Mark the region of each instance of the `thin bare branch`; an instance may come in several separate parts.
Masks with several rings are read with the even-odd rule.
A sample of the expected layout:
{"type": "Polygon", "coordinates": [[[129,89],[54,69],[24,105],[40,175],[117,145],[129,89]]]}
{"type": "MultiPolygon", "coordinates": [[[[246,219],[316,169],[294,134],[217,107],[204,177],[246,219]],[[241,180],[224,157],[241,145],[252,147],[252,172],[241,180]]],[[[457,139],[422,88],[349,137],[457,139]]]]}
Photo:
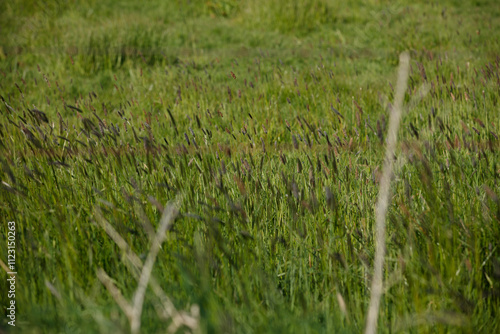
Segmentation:
{"type": "Polygon", "coordinates": [[[394,104],[390,117],[385,159],[383,172],[380,184],[380,189],[376,209],[376,247],[374,269],[374,273],[371,288],[371,294],[365,332],[367,334],[375,334],[377,327],[377,322],[381,297],[383,290],[383,268],[385,253],[385,232],[386,228],[385,221],[387,210],[389,203],[391,178],[398,131],[402,113],[404,97],[407,88],[407,84],[409,68],[409,54],[405,52],[400,55],[400,65],[398,75],[398,79],[394,104]]]}
{"type": "Polygon", "coordinates": [[[97,276],[100,281],[108,290],[116,302],[131,322],[134,312],[133,308],[127,301],[123,296],[119,290],[114,284],[112,280],[102,268],[99,268],[97,272],[97,276]]]}
{"type": "MultiPolygon", "coordinates": [[[[96,220],[109,236],[118,246],[124,254],[125,263],[136,280],[139,281],[141,271],[143,267],[143,264],[141,260],[128,244],[106,219],[102,215],[100,210],[97,206],[96,211],[96,220]]],[[[164,292],[155,278],[151,276],[149,282],[149,284],[153,291],[160,301],[160,305],[155,304],[156,311],[161,319],[175,318],[178,312],[168,296],[164,292]]]]}
{"type": "Polygon", "coordinates": [[[171,227],[178,212],[177,210],[178,202],[171,204],[164,210],[158,229],[142,271],[139,281],[138,287],[135,293],[133,301],[133,316],[131,322],[131,332],[134,334],[139,332],[141,323],[140,321],[146,288],[150,279],[152,270],[157,256],[162,244],[166,237],[166,231],[171,227]]]}

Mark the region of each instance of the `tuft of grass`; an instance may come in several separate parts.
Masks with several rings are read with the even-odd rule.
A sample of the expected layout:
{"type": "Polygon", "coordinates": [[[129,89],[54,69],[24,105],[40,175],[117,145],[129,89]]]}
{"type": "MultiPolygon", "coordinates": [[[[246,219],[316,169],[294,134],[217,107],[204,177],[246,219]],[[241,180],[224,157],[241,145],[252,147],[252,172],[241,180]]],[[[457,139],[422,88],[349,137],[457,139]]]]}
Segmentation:
{"type": "Polygon", "coordinates": [[[339,5],[335,5],[332,1],[323,0],[303,1],[285,1],[281,0],[272,2],[260,1],[244,1],[241,7],[243,7],[242,12],[244,13],[243,22],[253,29],[262,29],[275,30],[285,34],[303,35],[311,32],[323,25],[335,23],[338,16],[339,5]]]}

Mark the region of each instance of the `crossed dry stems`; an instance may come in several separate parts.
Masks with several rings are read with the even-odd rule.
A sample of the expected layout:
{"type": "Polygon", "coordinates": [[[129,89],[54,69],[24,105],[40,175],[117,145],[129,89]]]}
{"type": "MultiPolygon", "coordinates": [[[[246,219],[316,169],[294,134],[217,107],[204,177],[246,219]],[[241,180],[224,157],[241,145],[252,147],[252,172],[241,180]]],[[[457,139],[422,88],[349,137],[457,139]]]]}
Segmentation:
{"type": "Polygon", "coordinates": [[[99,208],[96,209],[96,217],[99,224],[124,253],[126,261],[125,263],[134,276],[138,281],[138,286],[133,297],[132,302],[127,301],[118,288],[114,285],[113,281],[102,268],[98,269],[97,276],[100,281],[108,290],[118,305],[126,315],[129,321],[131,329],[131,333],[135,334],[140,332],[142,311],[145,294],[148,284],[152,289],[159,301],[154,305],[159,317],[164,320],[171,319],[171,324],[166,331],[173,333],[177,331],[180,327],[185,326],[189,328],[194,332],[199,329],[199,307],[196,305],[192,305],[190,312],[181,311],[177,311],[174,305],[151,274],[158,254],[162,244],[166,237],[166,233],[171,227],[178,212],[179,200],[170,204],[164,209],[160,223],[155,235],[152,237],[150,250],[144,264],[138,256],[134,253],[129,245],[112,226],[109,222],[104,219],[99,208]]]}

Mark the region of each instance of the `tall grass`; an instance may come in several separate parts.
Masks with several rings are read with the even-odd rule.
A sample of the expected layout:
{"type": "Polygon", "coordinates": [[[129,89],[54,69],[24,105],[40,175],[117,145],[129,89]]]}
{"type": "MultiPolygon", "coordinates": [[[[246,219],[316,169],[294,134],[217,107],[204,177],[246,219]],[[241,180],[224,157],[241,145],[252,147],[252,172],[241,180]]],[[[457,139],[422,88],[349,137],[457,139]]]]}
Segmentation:
{"type": "MultiPolygon", "coordinates": [[[[465,3],[446,4],[357,2],[334,5],[319,1],[301,11],[274,9],[246,19],[247,11],[262,9],[250,3],[232,2],[224,14],[222,2],[153,2],[143,7],[131,2],[96,1],[21,9],[22,2],[2,3],[7,20],[1,20],[3,53],[0,68],[0,216],[6,221],[16,221],[18,277],[16,301],[21,332],[131,332],[129,308],[138,295],[144,298],[139,319],[141,332],[188,331],[211,332],[358,332],[364,329],[375,260],[374,207],[379,193],[394,85],[399,52],[409,48],[411,57],[408,86],[404,95],[407,111],[401,125],[391,200],[388,205],[383,290],[378,317],[379,332],[497,332],[500,289],[499,117],[498,110],[499,71],[497,7],[487,1],[481,6],[465,3]],[[152,248],[168,202],[183,195],[177,216],[158,250],[146,290],[136,295],[139,278],[152,248]],[[380,35],[375,27],[390,26],[390,35],[380,35]]],[[[2,262],[7,248],[0,242],[2,262]]],[[[1,223],[1,235],[5,235],[7,224],[1,223]]]]}

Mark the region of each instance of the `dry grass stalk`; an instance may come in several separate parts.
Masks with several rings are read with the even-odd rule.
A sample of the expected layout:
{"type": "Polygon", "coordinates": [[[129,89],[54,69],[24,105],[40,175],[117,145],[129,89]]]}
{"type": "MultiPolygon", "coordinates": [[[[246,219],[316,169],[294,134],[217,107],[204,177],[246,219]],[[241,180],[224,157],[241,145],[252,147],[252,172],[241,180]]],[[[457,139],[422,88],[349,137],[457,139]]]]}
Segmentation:
{"type": "Polygon", "coordinates": [[[198,329],[199,309],[197,305],[192,305],[190,313],[186,312],[178,312],[168,297],[163,291],[158,283],[151,275],[152,270],[157,256],[162,244],[166,237],[166,232],[171,226],[177,213],[178,203],[174,203],[165,208],[156,234],[152,241],[152,245],[147,257],[144,266],[138,256],[133,252],[128,244],[109,223],[102,216],[99,209],[96,216],[100,225],[119,247],[125,253],[129,268],[138,280],[138,286],[131,304],[126,300],[118,289],[113,283],[112,279],[101,269],[98,270],[97,275],[99,279],[108,290],[116,302],[126,315],[130,323],[132,333],[140,333],[142,309],[147,286],[150,285],[161,303],[161,307],[157,307],[157,312],[162,319],[171,319],[172,322],[168,329],[169,332],[174,332],[182,326],[186,326],[194,331],[198,329]]]}
{"type": "Polygon", "coordinates": [[[133,317],[134,309],[132,305],[131,306],[121,293],[118,288],[114,285],[113,281],[107,274],[104,270],[100,268],[97,272],[97,276],[98,278],[111,294],[113,298],[118,305],[122,310],[130,321],[133,317]]]}
{"type": "Polygon", "coordinates": [[[177,205],[170,205],[164,210],[158,230],[154,239],[150,250],[143,267],[141,275],[139,280],[139,284],[133,299],[134,311],[133,317],[131,320],[131,329],[132,333],[138,333],[140,328],[140,320],[145,293],[157,255],[166,236],[166,232],[172,224],[178,212],[176,206],[177,205]]]}
{"type": "MultiPolygon", "coordinates": [[[[104,219],[99,208],[97,208],[96,217],[98,222],[108,235],[118,246],[125,255],[126,265],[133,275],[135,279],[139,280],[139,276],[143,266],[141,259],[132,250],[128,244],[106,219],[104,219]]],[[[173,304],[163,291],[162,289],[154,277],[151,277],[149,283],[153,291],[160,301],[160,303],[155,305],[156,310],[160,318],[165,320],[171,318],[176,318],[177,312],[173,304]]]]}
{"type": "Polygon", "coordinates": [[[385,219],[389,202],[391,180],[395,150],[397,142],[397,135],[402,113],[404,96],[406,91],[409,71],[409,53],[402,53],[400,56],[400,64],[394,105],[390,116],[385,159],[383,172],[380,184],[380,189],[376,207],[376,248],[374,266],[374,272],[371,289],[371,294],[370,301],[366,323],[365,334],[376,334],[378,316],[381,296],[383,291],[383,268],[385,253],[385,219]]]}

